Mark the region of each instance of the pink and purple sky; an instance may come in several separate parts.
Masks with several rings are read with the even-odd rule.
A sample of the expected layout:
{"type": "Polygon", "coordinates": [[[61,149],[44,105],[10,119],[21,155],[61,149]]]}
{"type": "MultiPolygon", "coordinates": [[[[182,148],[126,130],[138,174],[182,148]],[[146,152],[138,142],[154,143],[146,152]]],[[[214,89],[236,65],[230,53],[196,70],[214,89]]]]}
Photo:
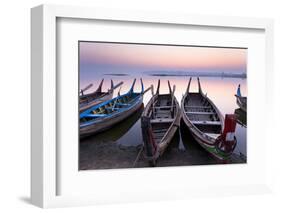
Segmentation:
{"type": "Polygon", "coordinates": [[[80,74],[85,74],[93,71],[97,73],[139,73],[147,71],[180,71],[203,72],[221,72],[242,73],[246,73],[247,61],[247,49],[237,48],[226,48],[204,47],[182,46],[149,45],[143,44],[110,43],[84,42],[80,42],[80,74]]]}

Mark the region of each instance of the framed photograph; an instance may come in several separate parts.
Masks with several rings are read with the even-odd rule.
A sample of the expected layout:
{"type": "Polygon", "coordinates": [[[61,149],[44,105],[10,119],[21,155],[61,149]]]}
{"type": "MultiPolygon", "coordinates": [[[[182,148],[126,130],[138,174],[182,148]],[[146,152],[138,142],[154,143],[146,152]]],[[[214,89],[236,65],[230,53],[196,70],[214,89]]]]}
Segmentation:
{"type": "Polygon", "coordinates": [[[31,197],[34,204],[43,207],[69,206],[104,203],[131,202],[150,200],[162,200],[214,195],[223,196],[270,192],[271,176],[268,152],[263,151],[270,146],[270,136],[267,125],[259,125],[261,120],[268,121],[269,117],[257,115],[272,107],[273,99],[268,94],[273,85],[269,83],[273,77],[272,52],[273,43],[272,38],[273,22],[269,19],[205,16],[198,16],[183,14],[165,14],[136,11],[103,10],[91,8],[42,5],[31,10],[32,18],[31,48],[32,56],[32,163],[32,180],[31,197]],[[255,132],[264,132],[259,136],[255,132]]]}

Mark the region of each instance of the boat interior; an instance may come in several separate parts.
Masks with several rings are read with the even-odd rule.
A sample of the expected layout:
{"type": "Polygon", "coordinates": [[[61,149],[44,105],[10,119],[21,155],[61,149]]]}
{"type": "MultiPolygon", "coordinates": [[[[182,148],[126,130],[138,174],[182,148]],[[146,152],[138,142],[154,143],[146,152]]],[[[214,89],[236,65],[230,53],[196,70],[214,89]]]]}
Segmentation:
{"type": "Polygon", "coordinates": [[[93,110],[84,115],[81,119],[80,117],[80,123],[86,122],[91,120],[103,117],[105,117],[123,108],[127,108],[137,99],[135,98],[139,96],[139,93],[128,93],[128,94],[121,96],[115,99],[113,99],[106,104],[103,104],[99,106],[93,108],[93,110]]]}
{"type": "Polygon", "coordinates": [[[220,134],[222,129],[220,119],[212,105],[208,102],[208,100],[199,93],[189,93],[189,94],[184,103],[184,112],[191,122],[194,125],[202,132],[209,135],[209,136],[213,136],[215,137],[219,135],[217,134],[220,134]]]}
{"type": "Polygon", "coordinates": [[[150,115],[151,120],[150,121],[152,127],[153,135],[154,140],[158,143],[161,142],[162,139],[165,135],[171,125],[172,121],[173,122],[176,115],[176,110],[175,99],[172,107],[172,98],[170,94],[166,94],[164,95],[158,95],[157,99],[153,104],[151,108],[150,115]]]}

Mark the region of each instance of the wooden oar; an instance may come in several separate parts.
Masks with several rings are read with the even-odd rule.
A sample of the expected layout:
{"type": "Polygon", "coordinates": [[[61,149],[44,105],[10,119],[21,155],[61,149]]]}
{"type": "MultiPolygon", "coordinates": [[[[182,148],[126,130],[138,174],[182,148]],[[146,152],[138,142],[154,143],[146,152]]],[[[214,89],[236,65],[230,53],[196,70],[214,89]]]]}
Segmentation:
{"type": "Polygon", "coordinates": [[[80,90],[81,95],[84,95],[84,92],[93,86],[92,82],[91,84],[90,84],[83,89],[80,90]]]}
{"type": "Polygon", "coordinates": [[[143,152],[144,148],[143,144],[142,147],[141,147],[139,152],[133,164],[133,169],[135,167],[140,157],[142,152],[143,152]]]}
{"type": "Polygon", "coordinates": [[[145,93],[152,89],[153,91],[153,85],[150,86],[150,87],[145,90],[142,94],[146,94],[145,93]]]}

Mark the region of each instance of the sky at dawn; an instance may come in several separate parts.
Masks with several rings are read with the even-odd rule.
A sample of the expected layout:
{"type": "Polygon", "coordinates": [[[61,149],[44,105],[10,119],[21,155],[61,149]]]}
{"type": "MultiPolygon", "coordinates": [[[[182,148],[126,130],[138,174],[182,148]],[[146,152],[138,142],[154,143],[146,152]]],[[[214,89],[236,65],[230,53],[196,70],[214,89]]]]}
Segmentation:
{"type": "Polygon", "coordinates": [[[247,64],[247,49],[222,48],[206,47],[178,46],[133,44],[121,43],[106,43],[84,42],[80,42],[80,71],[86,74],[87,72],[108,73],[129,73],[137,73],[151,71],[178,71],[201,72],[220,72],[245,73],[247,64]]]}

